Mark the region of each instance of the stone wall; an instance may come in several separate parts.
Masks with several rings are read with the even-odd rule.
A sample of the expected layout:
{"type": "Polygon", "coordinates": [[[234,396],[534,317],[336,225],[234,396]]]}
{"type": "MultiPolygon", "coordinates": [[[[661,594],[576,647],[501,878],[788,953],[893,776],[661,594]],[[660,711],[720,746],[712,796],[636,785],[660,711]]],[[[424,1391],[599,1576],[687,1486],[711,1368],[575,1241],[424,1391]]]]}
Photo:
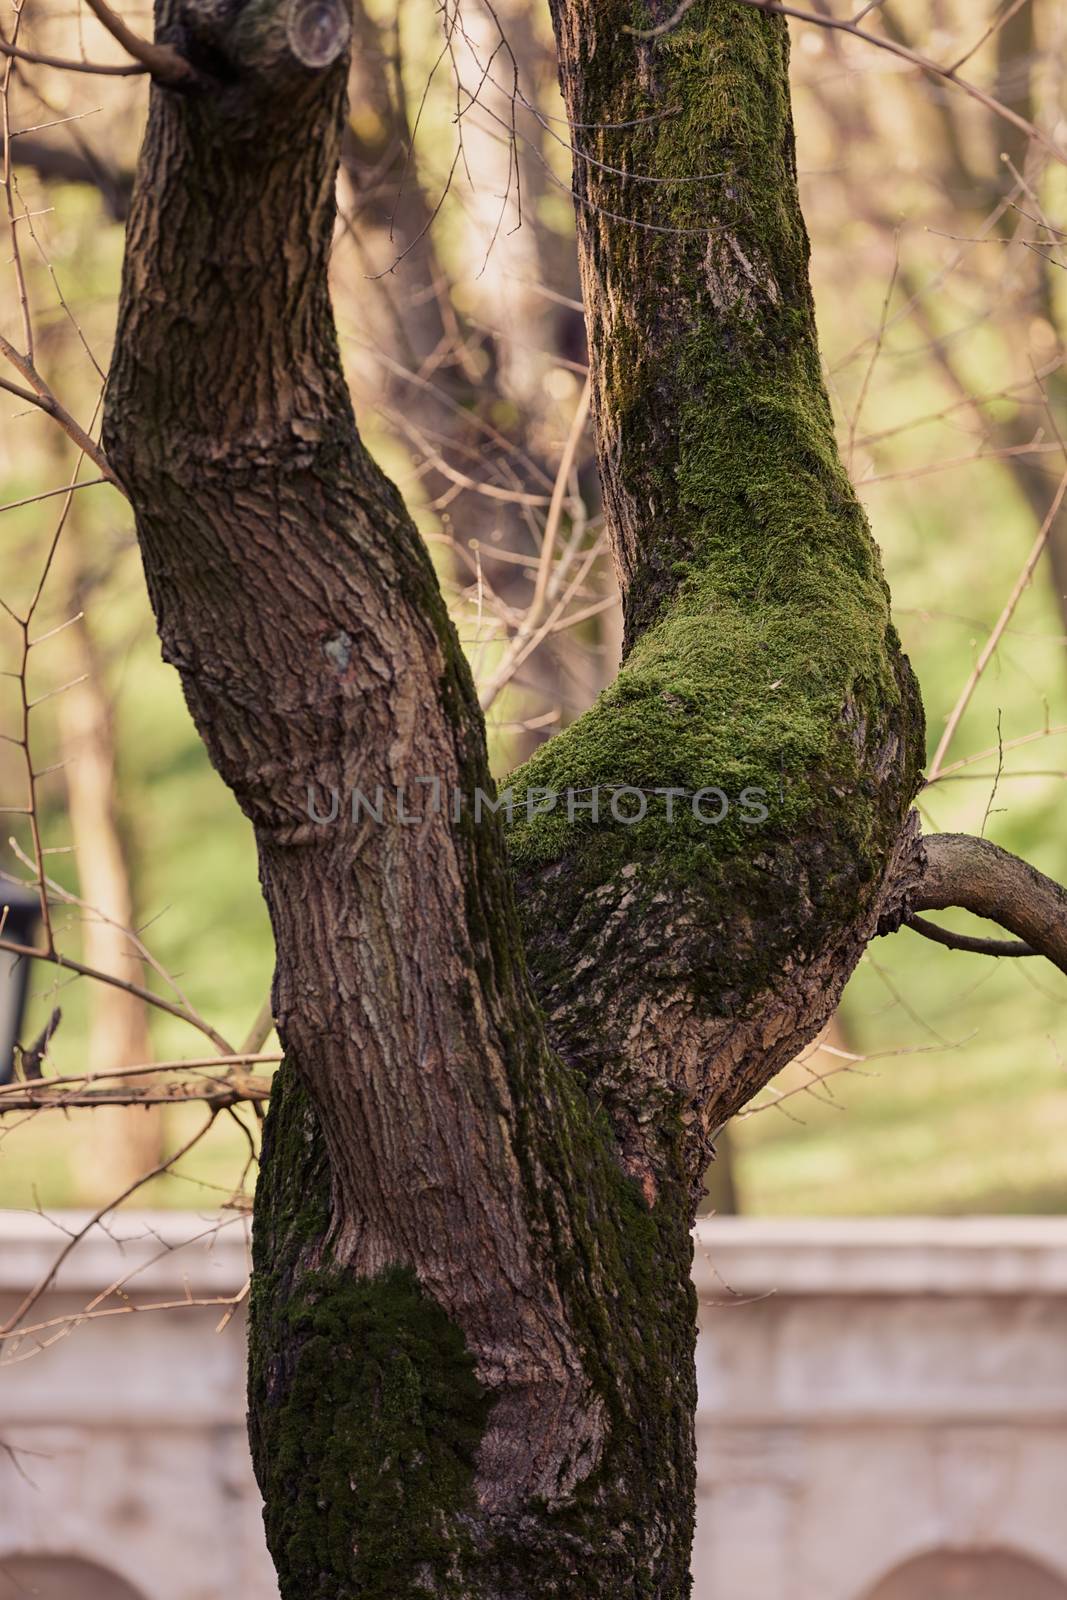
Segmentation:
{"type": "MultiPolygon", "coordinates": [[[[693,1592],[706,1600],[1067,1600],[1067,1218],[948,1221],[708,1221],[697,1232],[695,1274],[701,1305],[700,1507],[693,1592]]],[[[4,1347],[0,1394],[0,1600],[276,1600],[243,1433],[244,1356],[241,1310],[225,1304],[246,1282],[245,1222],[160,1213],[127,1215],[109,1236],[96,1230],[72,1252],[31,1314],[39,1332],[4,1347]]],[[[0,1309],[5,1317],[49,1271],[66,1235],[41,1218],[0,1213],[0,1309]]]]}
{"type": "Polygon", "coordinates": [[[717,1220],[700,1231],[694,1269],[700,1297],[700,1512],[695,1567],[700,1600],[963,1600],[1067,1600],[1067,1218],[797,1221],[717,1220]]]}
{"type": "MultiPolygon", "coordinates": [[[[0,1441],[9,1448],[0,1462],[0,1578],[6,1572],[11,1600],[24,1600],[23,1577],[12,1556],[77,1558],[105,1569],[103,1574],[78,1573],[67,1586],[61,1570],[39,1577],[40,1600],[132,1600],[120,1577],[144,1600],[276,1600],[273,1573],[263,1542],[258,1493],[252,1477],[243,1422],[244,1334],[239,1312],[217,1331],[228,1307],[188,1304],[239,1293],[247,1274],[244,1220],[218,1230],[214,1219],[158,1214],[124,1215],[109,1237],[97,1229],[73,1252],[28,1320],[48,1326],[5,1351],[0,1376],[0,1441]],[[55,1322],[85,1309],[103,1289],[122,1284],[81,1323],[55,1322]],[[124,1311],[131,1302],[173,1307],[165,1310],[124,1311]],[[169,1248],[195,1236],[198,1242],[181,1249],[169,1248]]],[[[65,1238],[56,1228],[32,1216],[4,1212],[0,1232],[0,1309],[6,1320],[17,1301],[46,1274],[65,1238]]],[[[65,1214],[58,1219],[69,1228],[85,1220],[65,1214]]]]}

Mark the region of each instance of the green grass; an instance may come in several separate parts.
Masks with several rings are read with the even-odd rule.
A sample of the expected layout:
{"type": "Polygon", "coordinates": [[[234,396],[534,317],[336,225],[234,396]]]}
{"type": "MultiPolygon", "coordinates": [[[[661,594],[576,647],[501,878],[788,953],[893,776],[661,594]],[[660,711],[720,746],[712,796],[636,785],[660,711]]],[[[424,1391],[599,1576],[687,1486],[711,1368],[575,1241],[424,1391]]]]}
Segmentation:
{"type": "MultiPolygon", "coordinates": [[[[777,1108],[768,1105],[734,1125],[737,1176],[743,1209],[766,1214],[848,1214],[1058,1212],[1067,1209],[1067,1079],[1062,1018],[1067,980],[1046,970],[1030,981],[1016,964],[983,976],[984,959],[938,950],[906,932],[875,945],[851,984],[844,1010],[851,1050],[899,1048],[904,1054],[875,1057],[806,1091],[807,1073],[794,1066],[777,1087],[796,1091],[777,1108]],[[925,1024],[917,1024],[888,993],[887,978],[925,1024]]],[[[820,1075],[843,1064],[822,1054],[809,1064],[820,1075]]]]}

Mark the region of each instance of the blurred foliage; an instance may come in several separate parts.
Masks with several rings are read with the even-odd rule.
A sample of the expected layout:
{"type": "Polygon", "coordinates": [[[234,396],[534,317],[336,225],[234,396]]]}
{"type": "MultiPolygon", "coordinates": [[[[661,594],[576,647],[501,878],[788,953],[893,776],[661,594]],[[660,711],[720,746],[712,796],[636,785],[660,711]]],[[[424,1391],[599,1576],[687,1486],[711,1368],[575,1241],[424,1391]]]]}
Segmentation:
{"type": "MultiPolygon", "coordinates": [[[[1050,501],[1065,464],[1034,372],[1049,374],[1063,360],[1067,273],[1041,298],[1033,283],[1039,252],[1001,227],[987,225],[1005,189],[1004,126],[945,86],[920,79],[897,60],[796,27],[795,75],[802,195],[811,233],[824,358],[845,447],[884,553],[899,626],[924,688],[931,750],[1021,567],[1037,526],[1003,439],[1021,417],[1044,451],[1027,458],[1046,479],[1050,501]]],[[[937,948],[907,931],[874,944],[848,989],[834,1046],[865,1061],[822,1055],[789,1069],[770,1098],[736,1125],[737,1176],[743,1209],[778,1213],[1057,1211],[1067,1205],[1067,982],[1044,962],[997,963],[937,948]]],[[[403,420],[410,389],[394,373],[397,349],[381,332],[414,288],[446,295],[463,360],[415,365],[434,382],[462,368],[485,417],[552,476],[581,384],[553,296],[575,294],[567,154],[546,18],[525,0],[501,8],[505,30],[521,34],[520,82],[542,119],[517,117],[527,194],[519,231],[509,163],[508,62],[498,55],[489,115],[467,111],[464,155],[454,170],[456,97],[446,62],[422,108],[416,164],[403,180],[420,184],[430,208],[450,193],[427,236],[391,270],[397,255],[385,207],[360,241],[337,235],[336,302],[358,407],[369,440],[412,500],[483,677],[500,660],[501,634],[486,624],[479,574],[456,564],[468,525],[492,542],[483,496],[445,494],[403,420]],[[437,255],[430,288],[418,277],[429,241],[437,255]]],[[[90,622],[105,661],[118,735],[117,802],[129,848],[141,929],[163,966],[180,981],[201,1013],[239,1044],[270,986],[271,939],[257,881],[251,830],[205,759],[180,695],[176,675],[160,661],[127,508],[106,486],[75,496],[78,549],[87,553],[90,622]]],[[[921,798],[928,827],[983,832],[1056,877],[1067,880],[1067,837],[1058,817],[1067,773],[1067,734],[1013,743],[1067,723],[1064,610],[1044,559],[962,721],[948,761],[989,752],[921,798]]],[[[92,186],[18,172],[18,196],[89,345],[105,370],[122,249],[122,230],[92,186]]],[[[15,1119],[0,1134],[0,1204],[99,1203],[79,1174],[78,1146],[93,1139],[92,1113],[15,1119]]],[[[76,82],[41,69],[18,100],[28,126],[52,115],[84,117],[72,126],[117,172],[132,168],[144,86],[94,79],[76,82]]],[[[518,678],[489,719],[496,769],[506,772],[519,750],[516,724],[550,708],[555,694],[566,721],[613,670],[614,637],[606,623],[585,624],[556,656],[548,685],[518,678]]],[[[39,361],[68,406],[85,421],[100,389],[40,255],[22,234],[33,303],[38,307],[39,361]]],[[[0,442],[0,504],[64,483],[70,461],[39,414],[18,414],[18,402],[0,396],[5,422],[0,442]]],[[[143,1203],[211,1207],[234,1191],[248,1137],[225,1116],[177,1174],[153,1181],[138,1197],[143,1203]]],[[[0,591],[16,607],[33,591],[63,502],[55,498],[5,513],[0,591]]],[[[1031,0],[1037,31],[1013,92],[1032,96],[1043,126],[1065,132],[1061,110],[1064,27],[1054,0],[1031,0]]],[[[25,1038],[61,1003],[65,1017],[53,1051],[60,1070],[77,1071],[85,1030],[85,984],[38,965],[25,1038]]],[[[947,60],[987,23],[958,0],[903,0],[892,9],[911,38],[947,60]]],[[[412,119],[439,48],[431,4],[404,8],[402,69],[412,119]]],[[[159,1060],[200,1054],[203,1041],[179,1020],[152,1012],[153,1050],[159,1060]]],[[[42,780],[43,826],[48,845],[65,845],[65,787],[61,771],[42,780]]],[[[1063,220],[1067,172],[1027,166],[1027,180],[1047,214],[1063,220]]],[[[36,694],[63,683],[63,636],[39,648],[30,681],[36,694]]],[[[381,107],[370,92],[353,100],[352,125],[366,149],[384,135],[381,107]]],[[[72,32],[38,0],[34,45],[70,48],[72,32]]],[[[35,716],[34,752],[39,769],[59,758],[47,704],[35,716]]],[[[978,51],[966,71],[982,84],[1004,75],[996,36],[978,51]]],[[[0,753],[0,798],[23,803],[18,751],[0,753]]],[[[66,620],[67,596],[50,583],[37,633],[66,620]]],[[[204,1118],[196,1107],[168,1113],[168,1137],[176,1145],[204,1118]]],[[[342,189],[357,240],[375,192],[342,189]]],[[[391,6],[381,0],[370,18],[392,71],[391,6]]],[[[469,443],[437,442],[464,473],[474,472],[469,443]]],[[[3,680],[0,715],[6,730],[17,710],[17,684],[3,680]]],[[[61,911],[61,947],[76,955],[78,918],[61,911]]],[[[76,888],[69,855],[50,857],[49,871],[76,888]]],[[[18,308],[5,287],[1,320],[13,338],[18,308]]],[[[109,43],[86,25],[89,54],[109,58],[109,43]]],[[[8,658],[18,640],[0,618],[0,651],[8,658]]]]}

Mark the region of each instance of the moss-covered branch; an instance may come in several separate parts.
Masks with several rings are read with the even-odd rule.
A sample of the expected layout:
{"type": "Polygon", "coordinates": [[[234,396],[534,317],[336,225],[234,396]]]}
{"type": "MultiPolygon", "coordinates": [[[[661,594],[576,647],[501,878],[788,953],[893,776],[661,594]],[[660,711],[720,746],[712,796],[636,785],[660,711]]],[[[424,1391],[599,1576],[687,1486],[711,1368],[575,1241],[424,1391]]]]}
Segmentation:
{"type": "Polygon", "coordinates": [[[530,791],[630,784],[685,797],[656,796],[640,824],[619,825],[607,809],[572,823],[558,812],[521,818],[510,840],[522,885],[532,966],[564,1054],[582,1064],[612,1107],[636,1172],[655,1183],[647,1127],[669,1106],[694,1126],[694,1172],[707,1152],[700,1139],[741,1104],[823,1023],[880,915],[899,853],[912,848],[906,822],[922,759],[923,727],[919,697],[893,628],[876,546],[839,458],[821,374],[808,272],[808,243],[797,194],[785,23],[732,0],[699,0],[669,33],[642,41],[632,27],[654,28],[672,8],[608,0],[554,0],[563,84],[575,132],[579,235],[591,342],[599,461],[626,614],[626,657],[617,681],[587,715],[542,750],[515,779],[530,791]],[[733,802],[718,826],[698,819],[687,797],[717,787],[733,802]],[[769,814],[758,823],[738,800],[756,792],[769,814]]]}

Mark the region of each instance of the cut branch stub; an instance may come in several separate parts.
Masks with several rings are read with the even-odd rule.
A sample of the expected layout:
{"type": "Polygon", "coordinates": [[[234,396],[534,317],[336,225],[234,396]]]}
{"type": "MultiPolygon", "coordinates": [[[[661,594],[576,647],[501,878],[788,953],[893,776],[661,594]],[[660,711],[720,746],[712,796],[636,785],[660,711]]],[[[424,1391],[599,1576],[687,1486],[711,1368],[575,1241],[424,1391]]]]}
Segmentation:
{"type": "Polygon", "coordinates": [[[351,20],[341,0],[290,0],[286,23],[289,46],[297,60],[310,69],[321,69],[331,64],[347,46],[351,35],[351,20]]]}
{"type": "Polygon", "coordinates": [[[239,138],[242,127],[251,130],[250,104],[264,92],[284,93],[288,98],[274,106],[280,120],[295,129],[303,117],[305,128],[309,105],[303,90],[315,90],[317,79],[345,55],[351,35],[351,19],[344,0],[252,0],[237,8],[223,0],[163,0],[157,11],[156,43],[147,49],[158,57],[180,59],[185,73],[157,70],[147,53],[142,53],[156,80],[172,88],[198,91],[210,101],[213,114],[239,138]]]}
{"type": "Polygon", "coordinates": [[[910,912],[900,926],[905,926],[931,941],[950,949],[967,953],[988,955],[997,958],[1020,958],[1033,957],[1041,954],[1022,942],[973,937],[957,933],[910,912]]]}

